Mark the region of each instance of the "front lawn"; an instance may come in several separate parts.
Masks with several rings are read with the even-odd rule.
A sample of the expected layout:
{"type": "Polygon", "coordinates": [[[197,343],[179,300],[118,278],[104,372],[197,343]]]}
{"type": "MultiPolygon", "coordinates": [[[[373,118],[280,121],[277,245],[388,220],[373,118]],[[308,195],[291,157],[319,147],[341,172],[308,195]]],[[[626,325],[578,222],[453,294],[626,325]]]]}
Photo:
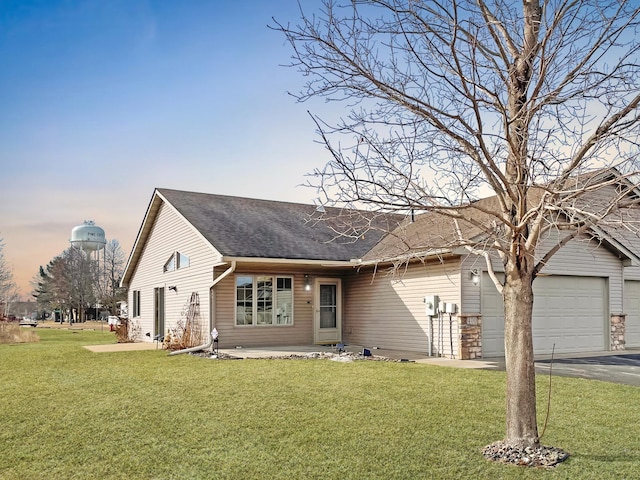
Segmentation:
{"type": "MultiPolygon", "coordinates": [[[[531,479],[577,479],[638,478],[640,461],[640,389],[579,379],[554,377],[552,411],[543,444],[561,447],[573,455],[553,470],[530,469],[496,464],[483,459],[480,448],[504,436],[504,372],[453,369],[419,364],[364,361],[345,364],[326,360],[213,360],[187,355],[168,357],[165,351],[93,353],[80,346],[115,341],[111,332],[36,329],[41,342],[30,344],[0,345],[1,384],[0,479],[351,479],[531,479]]],[[[546,411],[547,377],[540,377],[538,392],[540,425],[546,411]]]]}

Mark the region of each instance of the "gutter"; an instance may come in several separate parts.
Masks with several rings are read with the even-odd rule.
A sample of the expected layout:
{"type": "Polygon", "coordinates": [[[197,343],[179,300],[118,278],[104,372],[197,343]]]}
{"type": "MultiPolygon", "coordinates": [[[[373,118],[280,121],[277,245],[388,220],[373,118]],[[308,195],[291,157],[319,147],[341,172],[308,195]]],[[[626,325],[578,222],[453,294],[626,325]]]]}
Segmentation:
{"type": "MultiPolygon", "coordinates": [[[[209,348],[213,345],[214,341],[213,335],[210,335],[209,341],[205,344],[198,346],[180,350],[174,351],[169,353],[169,356],[200,351],[205,350],[209,348]]],[[[234,272],[236,268],[236,262],[234,259],[231,263],[230,267],[226,270],[219,276],[215,279],[210,287],[210,291],[213,288],[223,279],[234,272]]]]}
{"type": "Polygon", "coordinates": [[[442,248],[438,249],[433,249],[424,251],[420,251],[392,257],[384,257],[372,260],[352,259],[351,263],[356,266],[373,266],[386,263],[394,263],[399,261],[404,262],[432,257],[440,258],[449,255],[454,256],[458,255],[458,253],[447,248],[442,248]]]}
{"type": "Polygon", "coordinates": [[[294,265],[319,266],[330,267],[345,267],[352,266],[358,262],[352,259],[350,260],[335,260],[335,261],[324,259],[317,260],[303,259],[274,258],[268,257],[223,257],[223,261],[232,262],[240,261],[248,263],[272,263],[294,265]]]}
{"type": "Polygon", "coordinates": [[[237,262],[235,261],[237,260],[232,260],[231,263],[230,267],[214,280],[210,288],[212,288],[216,286],[220,281],[235,271],[237,262]]]}

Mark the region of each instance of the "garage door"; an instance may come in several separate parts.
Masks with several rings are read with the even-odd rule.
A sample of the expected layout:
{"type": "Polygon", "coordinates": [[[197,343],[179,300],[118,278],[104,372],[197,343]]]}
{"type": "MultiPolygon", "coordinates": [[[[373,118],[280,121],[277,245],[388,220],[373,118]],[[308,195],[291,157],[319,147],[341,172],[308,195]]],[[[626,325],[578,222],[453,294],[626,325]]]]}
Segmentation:
{"type": "MultiPolygon", "coordinates": [[[[564,353],[594,351],[600,351],[606,348],[607,317],[606,288],[606,279],[589,277],[549,276],[537,278],[534,283],[534,291],[535,299],[533,317],[533,333],[534,351],[539,354],[551,354],[554,344],[556,353],[564,353]]],[[[504,316],[502,300],[489,277],[485,274],[482,281],[482,344],[484,357],[504,356],[504,316]]]]}
{"type": "Polygon", "coordinates": [[[640,281],[625,281],[624,287],[625,289],[625,303],[624,307],[626,315],[625,332],[626,348],[640,348],[640,281]]]}

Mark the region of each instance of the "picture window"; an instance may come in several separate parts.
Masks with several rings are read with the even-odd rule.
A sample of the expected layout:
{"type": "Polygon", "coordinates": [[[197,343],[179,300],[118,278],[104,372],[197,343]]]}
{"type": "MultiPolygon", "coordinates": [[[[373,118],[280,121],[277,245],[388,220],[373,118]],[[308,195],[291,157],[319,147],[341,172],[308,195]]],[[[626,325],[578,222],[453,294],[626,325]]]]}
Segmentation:
{"type": "Polygon", "coordinates": [[[236,326],[262,326],[293,325],[293,279],[289,277],[283,277],[263,275],[256,276],[244,275],[237,275],[236,280],[236,326]]]}

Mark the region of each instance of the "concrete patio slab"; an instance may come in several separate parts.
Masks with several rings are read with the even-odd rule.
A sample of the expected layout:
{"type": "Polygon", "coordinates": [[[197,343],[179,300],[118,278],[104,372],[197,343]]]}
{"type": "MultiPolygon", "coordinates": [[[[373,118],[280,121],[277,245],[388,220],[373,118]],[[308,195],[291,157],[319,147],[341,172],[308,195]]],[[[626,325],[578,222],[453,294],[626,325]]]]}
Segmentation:
{"type": "Polygon", "coordinates": [[[114,352],[132,351],[151,350],[159,349],[162,347],[157,347],[155,343],[147,342],[137,342],[135,343],[124,343],[110,344],[87,346],[83,347],[95,353],[114,352]]]}

